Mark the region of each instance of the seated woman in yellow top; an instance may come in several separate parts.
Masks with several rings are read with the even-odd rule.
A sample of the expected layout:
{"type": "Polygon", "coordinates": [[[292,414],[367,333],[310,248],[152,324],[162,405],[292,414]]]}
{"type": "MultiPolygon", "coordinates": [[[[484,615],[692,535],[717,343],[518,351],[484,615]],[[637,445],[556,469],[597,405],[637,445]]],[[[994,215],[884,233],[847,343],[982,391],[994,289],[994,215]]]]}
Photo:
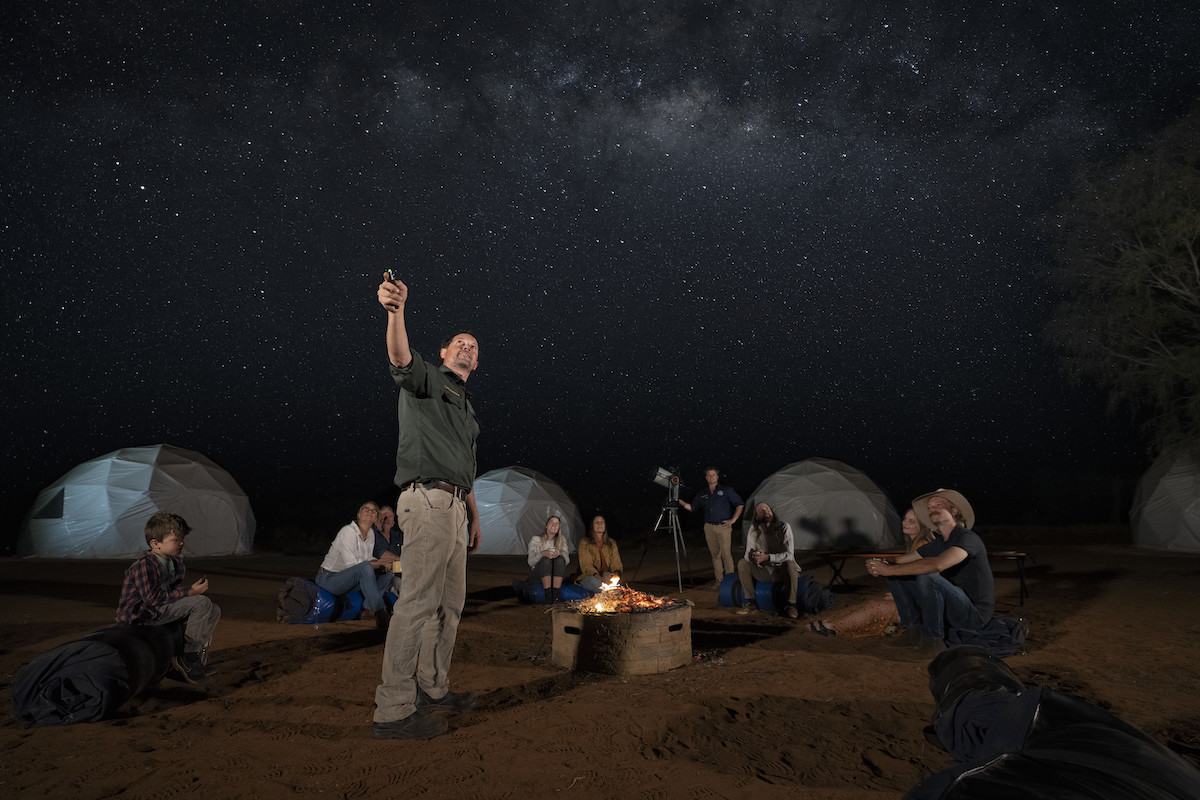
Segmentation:
{"type": "Polygon", "coordinates": [[[579,585],[594,594],[599,592],[603,583],[624,571],[616,542],[607,536],[606,519],[597,513],[592,519],[586,536],[578,544],[578,554],[581,570],[579,585]]]}

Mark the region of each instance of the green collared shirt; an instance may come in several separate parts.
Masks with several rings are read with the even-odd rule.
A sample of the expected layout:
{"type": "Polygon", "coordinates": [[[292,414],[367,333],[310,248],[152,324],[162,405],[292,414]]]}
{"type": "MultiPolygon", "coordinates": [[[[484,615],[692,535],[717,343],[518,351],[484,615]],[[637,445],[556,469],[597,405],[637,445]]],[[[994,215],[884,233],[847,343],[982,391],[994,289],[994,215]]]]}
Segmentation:
{"type": "Polygon", "coordinates": [[[398,404],[399,431],[395,482],[398,488],[416,481],[442,480],[468,490],[472,489],[476,471],[476,441],[479,425],[464,382],[455,372],[445,366],[432,367],[413,350],[411,363],[403,368],[390,365],[391,375],[401,389],[398,404]]]}

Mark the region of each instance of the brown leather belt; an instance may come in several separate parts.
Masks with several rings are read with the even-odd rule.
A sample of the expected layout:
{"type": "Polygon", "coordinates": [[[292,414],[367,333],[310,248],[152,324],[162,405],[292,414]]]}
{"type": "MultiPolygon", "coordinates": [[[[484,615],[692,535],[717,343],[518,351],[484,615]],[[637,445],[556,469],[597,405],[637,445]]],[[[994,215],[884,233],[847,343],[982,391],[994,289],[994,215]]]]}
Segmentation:
{"type": "Polygon", "coordinates": [[[451,494],[457,498],[464,501],[470,490],[459,487],[444,481],[436,480],[420,482],[415,481],[406,485],[401,487],[401,491],[422,486],[428,490],[433,489],[441,490],[451,494]]]}

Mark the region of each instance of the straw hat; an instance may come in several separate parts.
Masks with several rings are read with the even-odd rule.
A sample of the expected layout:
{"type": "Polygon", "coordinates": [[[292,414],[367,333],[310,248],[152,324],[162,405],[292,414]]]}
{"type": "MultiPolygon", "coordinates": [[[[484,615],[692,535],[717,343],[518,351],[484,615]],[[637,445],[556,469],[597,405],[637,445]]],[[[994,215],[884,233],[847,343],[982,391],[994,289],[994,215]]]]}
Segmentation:
{"type": "Polygon", "coordinates": [[[934,526],[930,519],[927,502],[931,497],[938,496],[943,498],[952,506],[958,509],[964,520],[966,529],[973,529],[975,518],[974,512],[970,504],[962,494],[955,490],[939,489],[915,498],[912,502],[912,507],[921,523],[924,527],[933,530],[934,526]]]}

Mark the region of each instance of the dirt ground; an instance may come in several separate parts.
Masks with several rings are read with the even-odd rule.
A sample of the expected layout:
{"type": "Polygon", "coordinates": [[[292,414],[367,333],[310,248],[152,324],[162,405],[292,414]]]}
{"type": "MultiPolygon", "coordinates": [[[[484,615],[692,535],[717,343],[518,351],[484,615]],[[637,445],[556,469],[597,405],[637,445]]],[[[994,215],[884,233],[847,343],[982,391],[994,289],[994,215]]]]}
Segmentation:
{"type": "MultiPolygon", "coordinates": [[[[216,674],[197,686],[166,679],[107,721],[63,727],[28,727],[7,713],[0,728],[0,794],[7,798],[261,798],[304,797],[625,798],[632,800],[683,798],[809,797],[854,800],[893,799],[949,761],[920,735],[933,709],[924,662],[872,639],[826,638],[807,631],[806,621],[759,614],[740,616],[720,605],[714,588],[688,588],[687,579],[704,580],[708,555],[693,551],[683,593],[677,591],[674,555],[652,549],[639,570],[625,575],[633,589],[692,600],[692,663],[664,673],[629,677],[566,671],[551,664],[552,625],[545,608],[517,604],[510,583],[527,572],[522,556],[471,556],[468,594],[451,675],[453,688],[477,693],[477,708],[450,718],[450,732],[429,742],[373,741],[368,733],[384,638],[370,621],[291,626],[274,621],[276,596],[287,576],[312,576],[320,558],[268,554],[222,559],[189,559],[189,570],[206,572],[223,614],[210,659],[216,674]]],[[[1025,684],[1048,684],[1112,711],[1197,764],[1200,752],[1200,557],[1142,551],[1118,544],[1082,545],[1041,542],[1027,546],[1030,597],[1020,606],[1014,562],[996,561],[998,614],[1024,617],[1029,627],[1028,651],[1007,661],[1025,684]]],[[[110,624],[126,562],[0,559],[0,675],[6,694],[19,668],[49,648],[110,624]]],[[[853,559],[845,571],[853,586],[837,594],[839,605],[852,604],[883,590],[853,559]]],[[[800,554],[804,569],[825,583],[832,573],[819,556],[800,554]]]]}

